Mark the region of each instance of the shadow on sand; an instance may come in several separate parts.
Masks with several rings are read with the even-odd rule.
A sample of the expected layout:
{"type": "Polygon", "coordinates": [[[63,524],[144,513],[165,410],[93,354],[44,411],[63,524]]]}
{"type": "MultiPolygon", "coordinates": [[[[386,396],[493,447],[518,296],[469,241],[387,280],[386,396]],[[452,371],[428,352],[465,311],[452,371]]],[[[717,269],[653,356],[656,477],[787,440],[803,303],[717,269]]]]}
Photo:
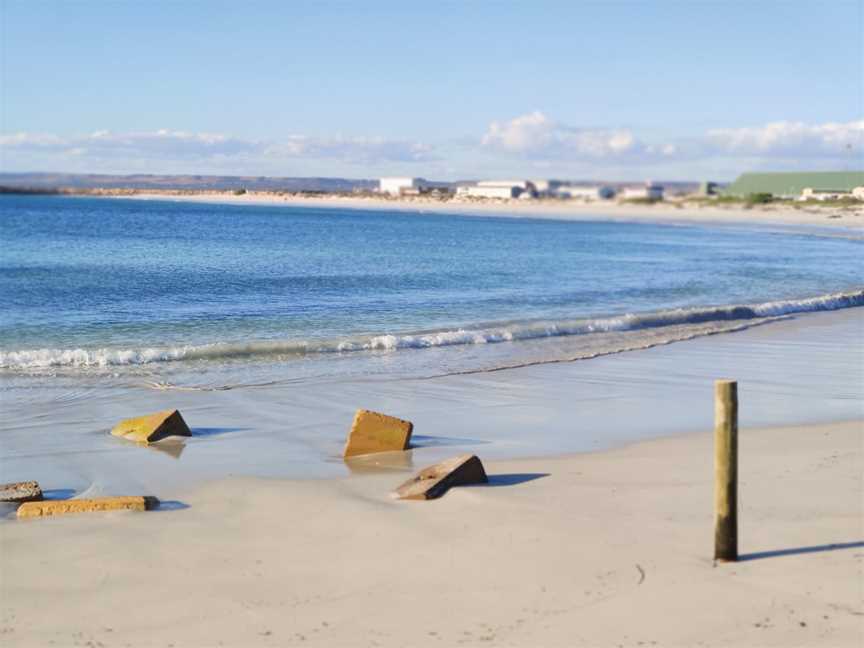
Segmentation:
{"type": "Polygon", "coordinates": [[[855,541],[857,542],[840,543],[836,543],[803,547],[751,553],[739,555],[738,562],[794,555],[806,554],[848,549],[860,548],[864,548],[864,541],[855,541]]]}
{"type": "Polygon", "coordinates": [[[477,484],[477,486],[487,486],[492,487],[509,486],[513,486],[543,478],[549,476],[549,473],[511,473],[507,474],[498,474],[488,475],[488,484],[477,484]]]}
{"type": "Polygon", "coordinates": [[[43,498],[46,500],[63,500],[72,498],[77,492],[73,489],[64,488],[66,489],[51,489],[43,490],[43,498]]]}
{"type": "Polygon", "coordinates": [[[159,506],[152,510],[159,512],[166,511],[170,511],[181,510],[190,508],[189,504],[176,500],[160,500],[159,506]]]}
{"type": "Polygon", "coordinates": [[[459,446],[479,445],[491,443],[489,441],[474,439],[424,435],[412,435],[410,442],[410,448],[414,449],[419,448],[454,446],[459,446]]]}
{"type": "Polygon", "coordinates": [[[252,428],[240,427],[196,427],[191,429],[192,437],[203,437],[216,436],[246,431],[252,428]]]}

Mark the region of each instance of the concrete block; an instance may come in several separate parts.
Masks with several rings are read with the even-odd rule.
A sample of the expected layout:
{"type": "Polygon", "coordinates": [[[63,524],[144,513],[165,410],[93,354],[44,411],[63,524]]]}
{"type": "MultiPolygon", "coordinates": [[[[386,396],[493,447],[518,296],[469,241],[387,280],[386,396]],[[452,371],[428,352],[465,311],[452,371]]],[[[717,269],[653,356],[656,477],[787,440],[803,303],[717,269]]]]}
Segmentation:
{"type": "Polygon", "coordinates": [[[120,496],[118,497],[105,497],[89,499],[49,500],[44,500],[40,502],[30,502],[22,504],[17,511],[17,518],[28,518],[80,513],[122,510],[143,511],[159,507],[159,501],[156,497],[148,496],[120,496]]]}
{"type": "Polygon", "coordinates": [[[140,443],[151,443],[169,436],[192,436],[191,431],[177,409],[162,411],[152,414],[122,421],[111,430],[111,434],[117,436],[140,443]]]}
{"type": "Polygon", "coordinates": [[[43,499],[43,494],[39,484],[35,481],[28,481],[24,482],[10,483],[0,485],[0,501],[5,502],[20,503],[34,501],[39,501],[43,499]]]}
{"type": "Polygon", "coordinates": [[[487,483],[488,479],[481,461],[476,455],[467,454],[448,459],[424,469],[396,489],[395,496],[400,499],[433,499],[441,496],[451,487],[456,486],[483,483],[487,483]]]}
{"type": "Polygon", "coordinates": [[[413,423],[379,413],[359,409],[356,413],[343,453],[344,457],[383,452],[401,451],[408,449],[413,428],[413,423]]]}

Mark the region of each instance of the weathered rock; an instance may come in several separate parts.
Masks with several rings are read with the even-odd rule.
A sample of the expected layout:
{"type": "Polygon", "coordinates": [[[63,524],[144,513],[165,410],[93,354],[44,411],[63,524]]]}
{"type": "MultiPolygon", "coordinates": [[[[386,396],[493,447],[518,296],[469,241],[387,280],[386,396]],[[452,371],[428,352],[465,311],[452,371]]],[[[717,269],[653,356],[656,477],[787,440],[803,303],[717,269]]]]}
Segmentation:
{"type": "Polygon", "coordinates": [[[156,497],[148,496],[120,496],[118,497],[105,497],[89,499],[49,500],[24,503],[17,509],[17,517],[26,518],[92,512],[123,510],[144,511],[159,507],[159,501],[156,497]]]}
{"type": "Polygon", "coordinates": [[[466,454],[449,459],[424,469],[396,489],[395,494],[399,499],[433,499],[441,496],[451,487],[456,486],[483,483],[487,483],[488,479],[481,461],[476,455],[466,454]]]}
{"type": "Polygon", "coordinates": [[[413,426],[411,422],[367,410],[359,409],[356,413],[343,453],[344,457],[383,452],[399,451],[406,450],[409,446],[413,426]]]}
{"type": "Polygon", "coordinates": [[[192,436],[191,431],[177,409],[162,411],[152,414],[122,421],[111,430],[112,435],[119,436],[140,443],[151,443],[169,436],[192,436]]]}
{"type": "Polygon", "coordinates": [[[0,501],[5,502],[19,503],[35,501],[39,501],[43,499],[43,494],[39,484],[35,481],[28,481],[24,482],[10,483],[0,485],[0,501]]]}

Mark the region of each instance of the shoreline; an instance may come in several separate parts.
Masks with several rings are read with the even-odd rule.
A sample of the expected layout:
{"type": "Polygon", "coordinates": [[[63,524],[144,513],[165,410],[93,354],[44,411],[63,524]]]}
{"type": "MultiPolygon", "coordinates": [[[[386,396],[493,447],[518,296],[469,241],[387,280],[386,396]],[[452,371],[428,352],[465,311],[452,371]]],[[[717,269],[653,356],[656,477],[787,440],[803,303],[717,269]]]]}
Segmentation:
{"type": "Polygon", "coordinates": [[[456,454],[473,452],[491,460],[553,456],[614,448],[647,439],[682,434],[711,427],[713,379],[728,375],[742,385],[742,425],[758,427],[854,420],[864,417],[859,357],[853,350],[861,347],[864,308],[837,311],[806,314],[728,334],[704,337],[582,361],[538,364],[502,371],[433,377],[376,375],[315,378],[227,388],[218,383],[203,389],[178,381],[169,389],[131,382],[69,381],[50,387],[31,386],[4,393],[6,416],[0,425],[4,446],[0,469],[9,481],[39,480],[43,487],[112,495],[144,489],[169,500],[174,492],[229,475],[269,478],[338,479],[357,471],[394,470],[406,473],[456,454]],[[384,412],[415,422],[415,447],[393,463],[343,463],[340,452],[353,414],[358,407],[384,412]],[[108,430],[120,420],[139,414],[178,408],[194,432],[190,439],[143,448],[108,435],[108,430]],[[32,434],[49,426],[62,427],[63,435],[32,434]]]}
{"type": "Polygon", "coordinates": [[[280,646],[629,646],[856,646],[862,637],[864,542],[860,537],[864,421],[763,429],[741,428],[741,561],[713,566],[711,556],[712,434],[704,432],[640,442],[612,450],[540,459],[485,461],[491,485],[455,488],[431,503],[398,501],[388,495],[405,475],[386,472],[322,481],[231,478],[208,482],[186,492],[168,511],[82,515],[0,524],[4,645],[73,645],[280,646]],[[50,551],[32,550],[61,535],[50,551]]]}
{"type": "Polygon", "coordinates": [[[334,194],[317,197],[279,192],[249,192],[239,195],[224,191],[202,191],[198,192],[129,190],[94,190],[83,194],[68,194],[74,197],[101,197],[140,200],[159,200],[219,204],[263,206],[284,206],[318,208],[338,208],[364,210],[388,210],[427,213],[446,213],[470,216],[487,216],[581,221],[586,220],[601,220],[679,224],[728,225],[755,225],[820,227],[835,232],[848,230],[858,236],[864,235],[864,206],[847,208],[810,206],[797,208],[786,205],[720,206],[670,199],[651,205],[636,205],[612,201],[596,202],[536,200],[454,199],[445,200],[422,197],[383,198],[379,197],[350,197],[334,194]]]}

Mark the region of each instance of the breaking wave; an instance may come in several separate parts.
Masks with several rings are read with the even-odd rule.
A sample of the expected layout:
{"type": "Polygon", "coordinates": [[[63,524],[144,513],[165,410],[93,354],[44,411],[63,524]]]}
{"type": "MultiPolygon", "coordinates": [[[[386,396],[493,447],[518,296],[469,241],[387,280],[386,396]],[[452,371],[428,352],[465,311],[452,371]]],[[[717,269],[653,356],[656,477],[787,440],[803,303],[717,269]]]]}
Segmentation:
{"type": "Polygon", "coordinates": [[[856,291],[830,294],[804,299],[781,300],[755,304],[673,309],[658,312],[552,322],[527,322],[485,326],[476,328],[368,336],[329,341],[314,341],[280,340],[132,349],[101,348],[97,349],[41,349],[0,351],[0,369],[15,370],[33,370],[57,368],[98,368],[185,361],[288,356],[365,351],[390,351],[462,345],[477,345],[606,332],[622,332],[682,325],[749,320],[809,312],[838,310],[864,305],[864,289],[856,291]]]}

